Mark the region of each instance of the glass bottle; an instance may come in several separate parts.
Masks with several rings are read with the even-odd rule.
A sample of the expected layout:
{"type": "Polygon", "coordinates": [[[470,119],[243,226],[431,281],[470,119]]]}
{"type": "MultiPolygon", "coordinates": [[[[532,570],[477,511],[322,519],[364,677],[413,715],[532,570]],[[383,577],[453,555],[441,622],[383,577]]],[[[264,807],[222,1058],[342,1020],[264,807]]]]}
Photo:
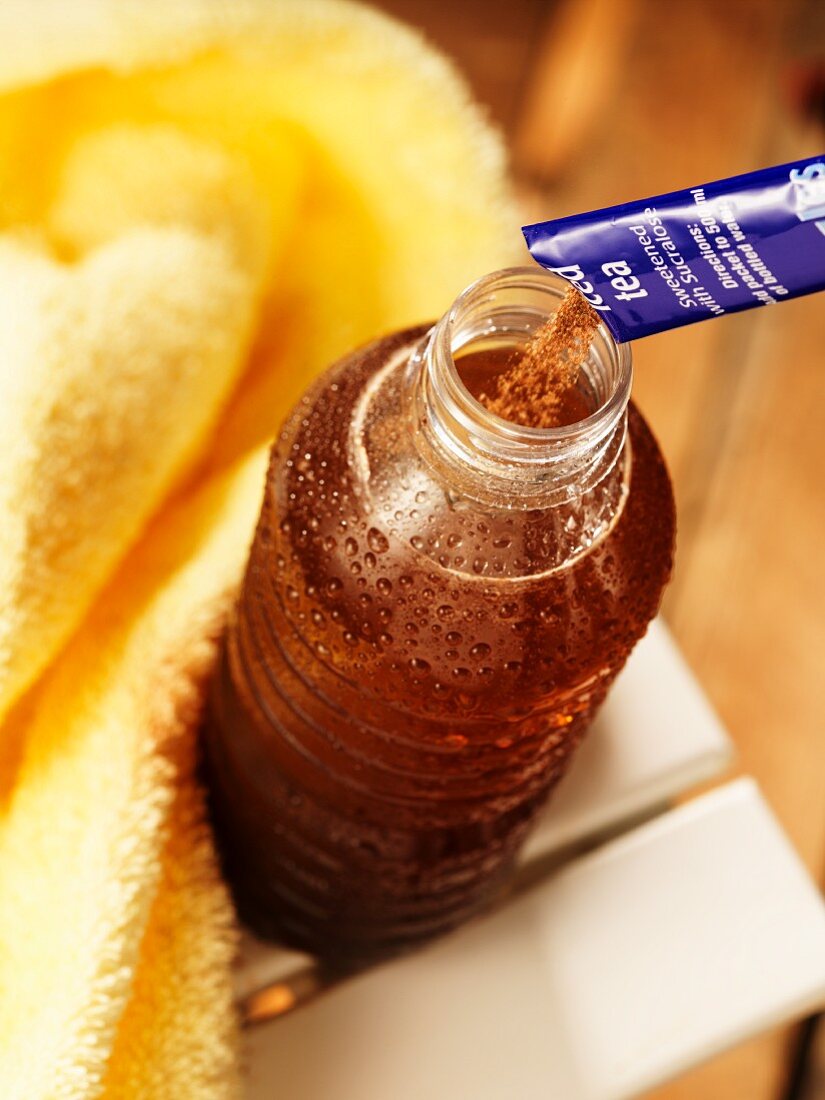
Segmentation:
{"type": "Polygon", "coordinates": [[[486,903],[507,877],[526,832],[558,780],[613,680],[657,609],[673,563],[674,507],[670,481],[657,443],[631,403],[631,353],[600,326],[578,384],[581,419],[554,429],[530,429],[499,419],[475,399],[463,365],[483,363],[483,352],[519,347],[556,308],[568,285],[537,267],[495,272],[469,287],[435,326],[394,333],[342,359],[314,384],[290,416],[272,450],[263,506],[240,597],[225,637],[206,729],[206,758],[218,838],[241,915],[259,932],[340,962],[359,962],[404,948],[458,924],[486,903]]]}

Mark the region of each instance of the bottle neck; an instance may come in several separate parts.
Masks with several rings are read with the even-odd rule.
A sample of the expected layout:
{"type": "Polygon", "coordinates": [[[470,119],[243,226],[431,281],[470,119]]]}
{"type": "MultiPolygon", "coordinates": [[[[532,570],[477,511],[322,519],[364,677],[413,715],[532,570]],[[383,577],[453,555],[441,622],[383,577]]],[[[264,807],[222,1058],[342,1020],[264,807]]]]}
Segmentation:
{"type": "Polygon", "coordinates": [[[552,428],[528,428],[499,418],[474,398],[462,382],[455,362],[461,355],[476,350],[521,346],[555,312],[569,284],[537,267],[508,269],[488,275],[470,286],[437,323],[413,355],[409,368],[414,404],[416,444],[422,456],[457,493],[491,506],[523,509],[548,508],[587,497],[616,467],[624,448],[632,369],[629,347],[617,344],[603,324],[598,330],[578,383],[590,415],[576,423],[552,428]]]}

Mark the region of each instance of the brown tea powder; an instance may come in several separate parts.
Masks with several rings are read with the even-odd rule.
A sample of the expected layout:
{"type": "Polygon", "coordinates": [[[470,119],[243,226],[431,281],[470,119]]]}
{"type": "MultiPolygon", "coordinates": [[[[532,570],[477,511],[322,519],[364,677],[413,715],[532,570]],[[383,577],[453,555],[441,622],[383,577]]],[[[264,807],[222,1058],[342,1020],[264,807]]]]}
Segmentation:
{"type": "Polygon", "coordinates": [[[544,428],[558,426],[560,410],[564,396],[576,386],[581,366],[586,359],[599,322],[598,314],[575,289],[569,288],[554,316],[535,331],[522,352],[513,357],[511,364],[498,378],[493,395],[481,394],[478,399],[492,412],[505,419],[523,426],[544,428]]]}

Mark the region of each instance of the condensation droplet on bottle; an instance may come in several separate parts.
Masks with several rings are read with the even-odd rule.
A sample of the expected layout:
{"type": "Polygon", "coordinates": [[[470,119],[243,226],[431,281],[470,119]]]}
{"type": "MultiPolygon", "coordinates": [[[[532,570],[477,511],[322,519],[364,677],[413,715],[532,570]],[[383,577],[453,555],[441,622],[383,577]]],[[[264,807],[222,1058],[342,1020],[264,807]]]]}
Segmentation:
{"type": "Polygon", "coordinates": [[[380,577],[376,582],[376,587],[380,594],[387,597],[392,591],[392,583],[388,578],[380,577]]]}
{"type": "Polygon", "coordinates": [[[351,574],[356,576],[360,575],[362,571],[362,567],[360,562],[356,561],[352,561],[349,566],[351,574]]]}
{"type": "Polygon", "coordinates": [[[456,646],[460,644],[462,640],[462,635],[456,631],[451,631],[447,633],[445,640],[452,646],[456,646]]]}
{"type": "Polygon", "coordinates": [[[466,681],[472,676],[470,669],[461,666],[452,668],[452,675],[456,680],[466,681]]]}
{"type": "Polygon", "coordinates": [[[370,527],[367,533],[367,541],[371,550],[378,554],[386,552],[389,548],[389,541],[383,533],[375,527],[370,527]]]}
{"type": "Polygon", "coordinates": [[[336,547],[336,541],[334,537],[330,536],[326,536],[323,541],[323,547],[326,552],[332,552],[336,547]]]}
{"type": "Polygon", "coordinates": [[[343,635],[343,639],[345,643],[349,646],[354,646],[358,644],[358,640],[356,636],[350,631],[345,631],[343,635]]]}
{"type": "Polygon", "coordinates": [[[471,647],[469,653],[470,657],[476,660],[489,656],[491,648],[487,643],[480,642],[471,647]]]}
{"type": "Polygon", "coordinates": [[[375,568],[377,561],[376,555],[372,551],[368,551],[364,556],[364,561],[365,565],[369,568],[375,568]]]}
{"type": "Polygon", "coordinates": [[[405,588],[410,587],[413,583],[413,579],[408,575],[402,575],[399,579],[399,583],[400,587],[405,588]]]}
{"type": "Polygon", "coordinates": [[[423,539],[419,536],[415,535],[410,538],[410,543],[413,548],[419,551],[423,550],[425,545],[423,539]]]}
{"type": "Polygon", "coordinates": [[[326,583],[325,590],[328,596],[334,596],[342,590],[343,586],[342,581],[337,578],[332,578],[326,583]]]}
{"type": "Polygon", "coordinates": [[[295,587],[291,585],[287,585],[286,589],[286,593],[287,599],[291,602],[296,602],[299,598],[299,593],[295,587]]]}
{"type": "Polygon", "coordinates": [[[483,573],[486,566],[486,561],[480,557],[475,557],[472,563],[472,569],[474,573],[479,574],[483,573]]]}
{"type": "Polygon", "coordinates": [[[409,667],[413,674],[423,676],[429,673],[431,665],[427,661],[421,658],[410,658],[408,662],[409,667]]]}
{"type": "Polygon", "coordinates": [[[346,538],[344,545],[345,553],[351,557],[357,553],[358,549],[358,544],[356,540],[350,536],[346,538]]]}
{"type": "Polygon", "coordinates": [[[452,549],[459,547],[462,543],[462,537],[456,533],[451,533],[446,540],[447,546],[452,549]]]}

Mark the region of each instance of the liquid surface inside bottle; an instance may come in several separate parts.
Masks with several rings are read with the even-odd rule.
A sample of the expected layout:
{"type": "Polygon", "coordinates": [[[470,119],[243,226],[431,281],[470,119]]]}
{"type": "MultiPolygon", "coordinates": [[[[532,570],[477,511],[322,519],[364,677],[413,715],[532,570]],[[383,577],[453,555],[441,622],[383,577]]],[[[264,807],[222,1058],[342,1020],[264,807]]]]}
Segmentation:
{"type": "Polygon", "coordinates": [[[386,338],[336,364],[302,399],[273,448],[260,522],[213,686],[205,743],[213,812],[225,864],[242,914],[258,931],[338,961],[361,961],[403,948],[453,927],[484,905],[506,879],[525,833],[561,775],[617,672],[656,611],[672,565],[674,502],[661,453],[640,415],[615,388],[629,379],[601,378],[596,367],[564,401],[561,427],[541,433],[509,429],[474,401],[512,358],[519,334],[503,323],[500,331],[456,351],[439,331],[409,330],[386,338]]]}
{"type": "MultiPolygon", "coordinates": [[[[461,381],[473,398],[483,403],[485,395],[494,395],[497,379],[513,368],[520,358],[520,352],[509,345],[499,346],[493,343],[458,356],[455,360],[456,370],[461,381]]],[[[585,419],[594,412],[594,403],[580,387],[576,386],[565,390],[559,395],[556,421],[559,426],[574,424],[585,419]]]]}

